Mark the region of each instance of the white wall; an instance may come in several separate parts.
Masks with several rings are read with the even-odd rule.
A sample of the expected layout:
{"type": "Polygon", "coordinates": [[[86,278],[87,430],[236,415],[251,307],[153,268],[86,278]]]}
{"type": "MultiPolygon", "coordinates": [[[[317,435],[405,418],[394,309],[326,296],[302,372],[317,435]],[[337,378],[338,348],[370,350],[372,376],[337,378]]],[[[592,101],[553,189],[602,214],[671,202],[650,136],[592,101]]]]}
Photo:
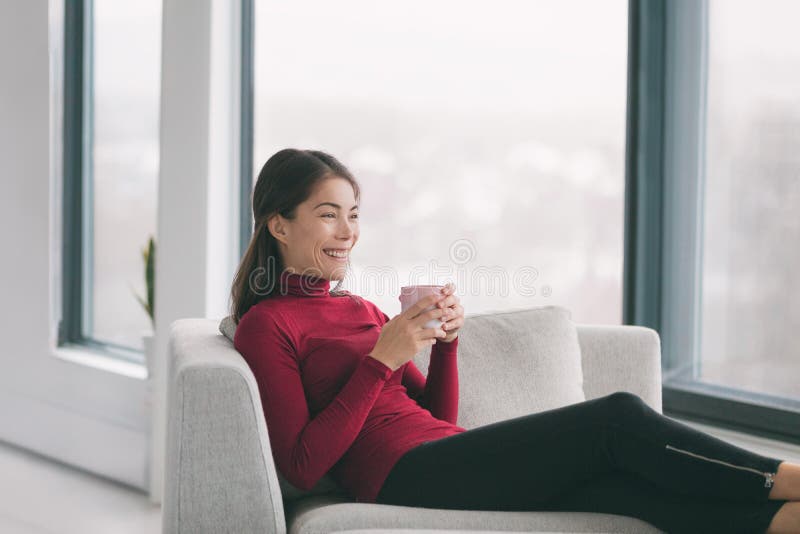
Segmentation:
{"type": "MultiPolygon", "coordinates": [[[[0,1],[0,184],[0,244],[4,253],[0,268],[0,293],[5,297],[0,318],[0,439],[143,490],[153,489],[153,499],[160,502],[163,459],[163,390],[156,398],[155,462],[149,462],[151,426],[144,367],[114,362],[98,354],[57,348],[55,334],[60,311],[60,161],[50,162],[51,116],[50,95],[48,38],[48,2],[0,1]]],[[[223,317],[238,250],[236,166],[238,119],[233,112],[238,86],[230,78],[238,69],[238,6],[219,0],[166,0],[164,6],[161,149],[157,242],[156,345],[163,372],[169,324],[180,317],[223,317]]]]}
{"type": "Polygon", "coordinates": [[[143,487],[146,481],[147,427],[144,383],[141,372],[123,366],[119,372],[111,372],[57,357],[68,353],[55,350],[55,327],[60,310],[50,301],[56,282],[54,275],[60,226],[51,206],[56,185],[50,177],[50,110],[47,1],[21,2],[3,1],[0,5],[0,148],[3,193],[0,197],[0,243],[4,252],[0,268],[0,286],[4,300],[0,320],[0,440],[8,441],[134,486],[143,487]]]}
{"type": "Polygon", "coordinates": [[[153,436],[154,461],[151,466],[151,498],[160,503],[163,489],[163,469],[166,421],[164,409],[167,371],[166,362],[169,325],[177,319],[187,317],[222,317],[227,314],[228,295],[238,254],[238,212],[235,205],[238,201],[238,114],[237,110],[238,78],[239,38],[237,2],[221,0],[168,0],[164,3],[162,44],[163,48],[161,112],[161,164],[159,190],[158,228],[160,252],[157,256],[156,333],[158,387],[153,436]]]}

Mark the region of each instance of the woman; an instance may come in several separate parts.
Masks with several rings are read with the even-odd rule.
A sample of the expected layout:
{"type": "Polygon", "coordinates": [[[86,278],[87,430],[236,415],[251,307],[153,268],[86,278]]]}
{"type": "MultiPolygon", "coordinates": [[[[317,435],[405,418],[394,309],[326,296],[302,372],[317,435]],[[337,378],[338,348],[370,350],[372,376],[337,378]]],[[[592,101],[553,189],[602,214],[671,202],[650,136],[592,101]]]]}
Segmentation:
{"type": "Polygon", "coordinates": [[[464,322],[464,311],[452,285],[391,319],[370,301],[339,289],[349,264],[349,254],[359,238],[358,212],[359,186],[349,171],[335,158],[321,151],[286,149],[273,154],[261,170],[253,193],[254,235],[237,272],[232,289],[232,314],[238,324],[234,344],[252,369],[259,385],[274,459],[281,474],[295,486],[308,491],[328,472],[356,501],[440,508],[484,510],[549,510],[602,512],[637,517],[670,532],[800,532],[800,501],[800,483],[800,466],[746,451],[659,414],[633,394],[625,392],[467,430],[457,425],[458,385],[457,360],[458,331],[464,322]],[[413,355],[432,344],[427,380],[413,364],[413,355]],[[442,319],[442,328],[424,328],[431,318],[442,319]],[[331,292],[330,280],[340,282],[331,292]]]}

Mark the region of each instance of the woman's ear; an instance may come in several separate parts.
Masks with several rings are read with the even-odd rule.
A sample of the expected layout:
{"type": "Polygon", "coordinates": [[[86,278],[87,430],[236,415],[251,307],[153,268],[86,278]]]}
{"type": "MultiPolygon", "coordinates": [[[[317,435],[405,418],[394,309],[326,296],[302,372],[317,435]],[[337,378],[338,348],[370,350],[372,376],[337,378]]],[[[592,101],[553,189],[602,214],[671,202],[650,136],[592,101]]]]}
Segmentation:
{"type": "Polygon", "coordinates": [[[276,214],[268,219],[267,225],[267,229],[274,238],[285,245],[287,237],[286,231],[287,227],[285,220],[280,214],[276,214]]]}

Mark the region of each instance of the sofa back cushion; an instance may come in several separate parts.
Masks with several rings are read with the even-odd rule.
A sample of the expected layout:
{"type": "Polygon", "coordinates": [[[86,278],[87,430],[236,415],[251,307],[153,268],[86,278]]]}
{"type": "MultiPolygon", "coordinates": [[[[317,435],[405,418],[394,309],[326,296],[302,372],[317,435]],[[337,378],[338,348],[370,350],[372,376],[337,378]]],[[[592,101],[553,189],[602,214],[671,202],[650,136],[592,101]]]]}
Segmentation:
{"type": "MultiPolygon", "coordinates": [[[[584,401],[583,380],[580,348],[576,326],[572,321],[570,311],[557,305],[466,316],[459,333],[458,361],[459,377],[459,408],[458,425],[469,429],[504,420],[584,401]]],[[[426,375],[429,362],[429,351],[425,350],[415,356],[415,365],[426,375]]]]}

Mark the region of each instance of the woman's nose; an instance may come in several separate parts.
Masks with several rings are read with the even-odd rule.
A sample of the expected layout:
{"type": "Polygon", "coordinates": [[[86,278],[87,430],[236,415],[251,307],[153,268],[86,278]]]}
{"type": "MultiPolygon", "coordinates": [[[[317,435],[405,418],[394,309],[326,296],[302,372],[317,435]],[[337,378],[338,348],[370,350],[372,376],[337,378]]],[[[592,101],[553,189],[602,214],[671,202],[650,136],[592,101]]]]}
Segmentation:
{"type": "Polygon", "coordinates": [[[355,233],[355,228],[357,223],[354,221],[348,221],[339,225],[339,233],[345,236],[349,236],[355,233]]]}

